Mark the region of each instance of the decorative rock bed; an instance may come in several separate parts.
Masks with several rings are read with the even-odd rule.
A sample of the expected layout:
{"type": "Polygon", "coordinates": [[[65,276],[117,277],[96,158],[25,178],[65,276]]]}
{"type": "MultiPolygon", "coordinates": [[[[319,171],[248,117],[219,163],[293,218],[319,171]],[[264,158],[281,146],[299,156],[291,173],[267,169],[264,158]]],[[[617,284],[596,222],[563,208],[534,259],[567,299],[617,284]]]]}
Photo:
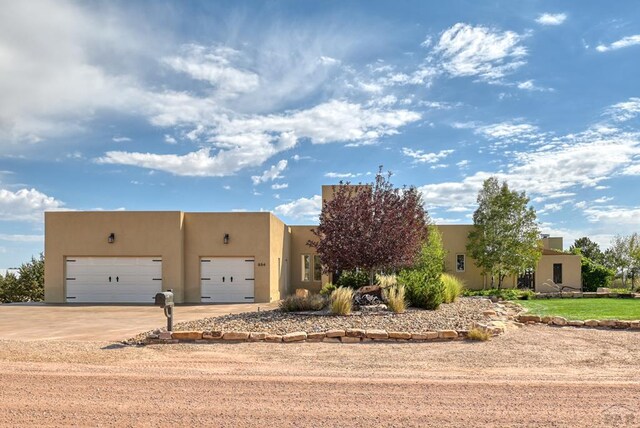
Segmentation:
{"type": "Polygon", "coordinates": [[[387,313],[381,314],[372,314],[364,312],[347,316],[290,313],[274,310],[237,314],[199,320],[176,324],[174,333],[158,330],[141,334],[126,342],[148,344],[190,342],[202,343],[231,342],[328,342],[357,343],[375,341],[437,341],[460,340],[466,338],[469,329],[478,328],[487,331],[492,335],[503,333],[507,323],[522,311],[522,307],[508,303],[498,304],[483,298],[460,298],[454,303],[441,305],[439,309],[434,311],[411,309],[402,314],[387,313]]]}
{"type": "Polygon", "coordinates": [[[596,320],[569,320],[563,317],[557,316],[542,316],[526,314],[520,314],[517,319],[520,323],[527,324],[535,324],[539,323],[556,326],[591,327],[592,328],[603,327],[615,329],[623,329],[640,330],[640,320],[618,320],[614,319],[596,320]]]}

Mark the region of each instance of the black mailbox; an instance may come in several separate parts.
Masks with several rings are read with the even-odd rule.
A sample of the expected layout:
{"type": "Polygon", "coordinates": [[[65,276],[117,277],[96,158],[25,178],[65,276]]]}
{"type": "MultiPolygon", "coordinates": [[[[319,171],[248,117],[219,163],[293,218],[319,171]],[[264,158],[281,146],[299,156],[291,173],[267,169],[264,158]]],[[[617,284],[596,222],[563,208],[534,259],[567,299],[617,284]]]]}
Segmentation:
{"type": "Polygon", "coordinates": [[[174,302],[174,297],[172,292],[160,292],[155,295],[155,305],[160,306],[162,309],[166,306],[172,306],[174,302]]]}

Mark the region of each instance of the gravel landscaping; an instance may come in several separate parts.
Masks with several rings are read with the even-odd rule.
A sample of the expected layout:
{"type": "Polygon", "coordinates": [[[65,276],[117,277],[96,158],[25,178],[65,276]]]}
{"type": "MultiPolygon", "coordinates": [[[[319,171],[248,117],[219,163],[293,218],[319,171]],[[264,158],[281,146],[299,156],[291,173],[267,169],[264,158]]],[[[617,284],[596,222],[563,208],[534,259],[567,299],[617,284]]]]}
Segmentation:
{"type": "MultiPolygon", "coordinates": [[[[273,310],[235,314],[179,323],[174,326],[174,331],[237,331],[262,332],[281,335],[288,333],[303,331],[310,333],[338,329],[356,328],[361,329],[380,329],[390,331],[399,331],[418,332],[444,330],[461,330],[468,329],[475,323],[489,321],[492,311],[496,311],[496,305],[487,299],[473,298],[461,298],[452,304],[442,304],[439,309],[432,311],[411,308],[402,314],[389,313],[379,314],[354,314],[350,316],[317,315],[283,312],[277,309],[273,310]]],[[[135,336],[131,341],[142,341],[151,331],[135,336]]]]}

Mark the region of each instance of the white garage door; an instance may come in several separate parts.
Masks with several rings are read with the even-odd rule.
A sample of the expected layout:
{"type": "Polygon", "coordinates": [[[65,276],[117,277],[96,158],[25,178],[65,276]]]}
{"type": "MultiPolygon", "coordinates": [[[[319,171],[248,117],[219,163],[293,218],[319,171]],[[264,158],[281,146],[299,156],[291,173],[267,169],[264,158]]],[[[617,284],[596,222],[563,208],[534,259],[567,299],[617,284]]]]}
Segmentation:
{"type": "Polygon", "coordinates": [[[201,302],[217,303],[222,302],[230,303],[237,302],[254,302],[254,258],[235,258],[202,258],[200,271],[201,273],[201,302]]]}
{"type": "Polygon", "coordinates": [[[68,257],[66,261],[66,301],[73,303],[153,303],[155,294],[162,290],[162,258],[140,257],[68,257]]]}

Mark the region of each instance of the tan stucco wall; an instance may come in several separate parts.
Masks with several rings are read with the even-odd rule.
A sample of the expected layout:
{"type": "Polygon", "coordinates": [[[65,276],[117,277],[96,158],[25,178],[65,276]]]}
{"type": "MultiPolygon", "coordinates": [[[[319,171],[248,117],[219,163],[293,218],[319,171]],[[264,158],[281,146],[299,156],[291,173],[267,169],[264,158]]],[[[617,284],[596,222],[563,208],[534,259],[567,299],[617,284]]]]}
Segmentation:
{"type": "Polygon", "coordinates": [[[291,234],[291,245],[290,282],[289,293],[293,293],[298,288],[302,288],[307,289],[313,292],[319,292],[322,287],[322,284],[328,282],[328,275],[323,275],[321,281],[313,281],[313,270],[311,281],[302,281],[302,254],[316,254],[315,249],[307,246],[307,241],[316,239],[312,232],[313,226],[308,226],[290,226],[291,234]]]}
{"type": "Polygon", "coordinates": [[[561,251],[563,251],[563,238],[561,237],[544,237],[546,238],[542,238],[542,248],[547,249],[561,251]]]}
{"type": "Polygon", "coordinates": [[[568,255],[543,255],[540,260],[536,272],[535,282],[537,292],[557,292],[558,289],[550,285],[553,275],[553,264],[558,263],[562,263],[562,286],[568,286],[580,291],[582,282],[581,279],[581,260],[580,256],[566,254],[568,255]]]}
{"type": "Polygon", "coordinates": [[[269,246],[270,242],[270,231],[271,213],[263,213],[184,213],[185,251],[184,258],[185,280],[185,302],[199,303],[201,299],[200,272],[200,258],[205,257],[255,257],[254,296],[255,302],[270,302],[271,278],[270,270],[274,267],[269,246]],[[229,244],[223,244],[223,238],[225,233],[229,234],[229,244]]]}
{"type": "Polygon", "coordinates": [[[65,258],[84,256],[98,257],[103,256],[150,256],[162,258],[162,279],[163,289],[174,288],[176,302],[183,302],[183,239],[182,230],[183,214],[179,212],[45,212],[45,302],[50,303],[65,303],[65,258]],[[110,244],[106,241],[110,233],[115,233],[115,242],[110,244]]]}
{"type": "MultiPolygon", "coordinates": [[[[482,274],[481,270],[475,265],[474,259],[468,256],[466,248],[467,238],[469,233],[473,227],[472,225],[438,225],[437,228],[440,232],[442,236],[443,247],[447,253],[445,257],[445,271],[464,281],[468,289],[482,289],[484,284],[485,278],[482,274]],[[456,272],[456,256],[459,254],[465,254],[465,272],[456,272]]],[[[506,285],[511,283],[505,280],[506,285]]]]}
{"type": "Polygon", "coordinates": [[[270,296],[271,300],[278,300],[284,297],[288,294],[289,269],[290,239],[291,235],[290,230],[282,221],[272,214],[269,215],[270,228],[270,242],[269,246],[270,250],[270,296]]]}

